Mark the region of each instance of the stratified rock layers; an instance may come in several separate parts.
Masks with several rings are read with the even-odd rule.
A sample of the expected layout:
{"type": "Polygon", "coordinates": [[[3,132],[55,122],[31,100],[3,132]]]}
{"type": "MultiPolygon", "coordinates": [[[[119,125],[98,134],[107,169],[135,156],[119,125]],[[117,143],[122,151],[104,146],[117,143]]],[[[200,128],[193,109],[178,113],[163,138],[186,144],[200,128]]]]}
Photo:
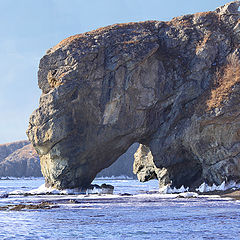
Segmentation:
{"type": "Polygon", "coordinates": [[[178,185],[184,184],[190,186],[195,182],[201,180],[218,184],[225,180],[240,180],[240,162],[239,71],[239,45],[240,41],[239,2],[232,2],[212,12],[200,13],[179,17],[167,22],[151,21],[114,25],[67,38],[51,49],[47,53],[40,61],[38,77],[41,90],[40,106],[32,115],[27,133],[30,140],[40,156],[42,170],[47,185],[59,188],[71,188],[89,185],[99,171],[109,166],[136,141],[150,149],[155,167],[168,171],[169,181],[178,185]],[[185,178],[190,172],[192,177],[185,178]]]}

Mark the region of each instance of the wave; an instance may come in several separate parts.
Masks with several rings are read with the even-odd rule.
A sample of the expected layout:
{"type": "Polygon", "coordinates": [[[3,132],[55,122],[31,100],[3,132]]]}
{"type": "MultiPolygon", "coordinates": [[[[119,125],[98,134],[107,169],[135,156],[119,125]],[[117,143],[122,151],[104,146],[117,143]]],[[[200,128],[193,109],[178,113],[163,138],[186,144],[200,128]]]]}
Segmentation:
{"type": "Polygon", "coordinates": [[[235,181],[231,181],[227,183],[224,181],[219,185],[218,186],[214,184],[211,186],[210,186],[204,182],[205,183],[202,183],[197,189],[196,187],[196,191],[203,193],[205,192],[220,191],[225,191],[230,189],[235,190],[240,189],[240,183],[236,183],[235,181]]]}
{"type": "Polygon", "coordinates": [[[83,195],[96,194],[113,194],[113,188],[101,187],[94,186],[94,187],[87,189],[76,188],[72,189],[68,189],[60,190],[50,187],[46,187],[45,184],[42,184],[39,188],[28,191],[21,190],[17,190],[10,192],[9,191],[9,195],[49,195],[47,194],[56,195],[80,195],[85,194],[83,195]]]}
{"type": "Polygon", "coordinates": [[[181,193],[188,192],[189,191],[189,187],[185,188],[183,185],[179,188],[173,187],[175,188],[173,188],[168,185],[166,186],[165,186],[159,189],[159,192],[163,194],[168,194],[177,193],[181,193]]]}
{"type": "MultiPolygon", "coordinates": [[[[189,192],[189,188],[182,186],[179,188],[173,188],[168,185],[156,191],[150,192],[152,191],[148,191],[143,195],[150,195],[156,192],[156,196],[163,196],[167,197],[171,195],[173,197],[187,197],[185,198],[194,197],[201,197],[197,194],[202,195],[199,193],[204,193],[218,191],[234,190],[240,189],[240,184],[233,181],[226,183],[225,181],[218,186],[214,184],[210,186],[205,183],[203,183],[197,188],[193,192],[189,192]]],[[[22,190],[22,189],[9,192],[6,194],[13,195],[49,195],[47,194],[54,195],[91,195],[93,194],[98,195],[113,194],[113,188],[111,189],[107,187],[103,188],[95,184],[87,189],[78,188],[72,189],[68,189],[60,190],[53,188],[46,187],[43,183],[39,188],[30,190],[22,190]]],[[[135,196],[142,194],[137,193],[125,195],[123,194],[129,190],[124,190],[120,188],[120,190],[125,192],[119,193],[118,194],[119,188],[115,196],[121,195],[124,196],[134,195],[135,196]]],[[[0,196],[5,196],[6,192],[0,192],[0,196]]],[[[109,178],[99,178],[102,179],[116,179],[113,177],[109,178]]],[[[126,183],[125,179],[122,181],[126,183]]],[[[39,179],[38,177],[33,179],[39,179]]],[[[131,185],[130,181],[128,185],[131,185]]],[[[133,179],[128,179],[131,180],[133,179]]]]}
{"type": "Polygon", "coordinates": [[[31,191],[17,190],[8,193],[11,195],[44,195],[48,194],[59,195],[78,194],[81,194],[82,192],[76,189],[70,189],[60,190],[50,187],[46,187],[45,184],[42,184],[39,188],[30,190],[31,191]]]}
{"type": "Polygon", "coordinates": [[[43,177],[13,177],[7,176],[5,177],[0,177],[0,180],[41,180],[45,178],[43,177]]]}
{"type": "MultiPolygon", "coordinates": [[[[204,182],[197,188],[194,190],[197,192],[203,193],[208,192],[221,191],[225,191],[230,189],[235,190],[240,189],[240,183],[237,183],[233,181],[231,181],[227,183],[224,181],[219,185],[218,186],[214,184],[211,186],[210,186],[204,182]]],[[[188,192],[190,188],[182,186],[179,188],[173,188],[168,185],[159,189],[159,192],[165,194],[181,193],[188,192]]]]}
{"type": "Polygon", "coordinates": [[[134,178],[132,177],[130,177],[126,175],[115,176],[113,175],[110,177],[102,177],[104,176],[100,177],[97,177],[94,179],[99,180],[134,180],[134,178]]]}

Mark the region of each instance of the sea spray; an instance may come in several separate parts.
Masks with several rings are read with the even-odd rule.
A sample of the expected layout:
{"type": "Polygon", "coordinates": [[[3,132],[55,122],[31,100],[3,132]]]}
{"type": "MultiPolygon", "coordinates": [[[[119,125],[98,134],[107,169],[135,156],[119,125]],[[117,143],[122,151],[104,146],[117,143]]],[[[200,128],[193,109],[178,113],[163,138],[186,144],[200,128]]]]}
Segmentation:
{"type": "Polygon", "coordinates": [[[202,183],[197,189],[196,187],[196,191],[203,193],[205,192],[218,191],[225,191],[231,189],[235,190],[240,188],[240,183],[237,183],[233,181],[231,181],[227,183],[224,181],[219,185],[218,186],[214,184],[211,186],[210,186],[204,182],[205,183],[202,183]]]}

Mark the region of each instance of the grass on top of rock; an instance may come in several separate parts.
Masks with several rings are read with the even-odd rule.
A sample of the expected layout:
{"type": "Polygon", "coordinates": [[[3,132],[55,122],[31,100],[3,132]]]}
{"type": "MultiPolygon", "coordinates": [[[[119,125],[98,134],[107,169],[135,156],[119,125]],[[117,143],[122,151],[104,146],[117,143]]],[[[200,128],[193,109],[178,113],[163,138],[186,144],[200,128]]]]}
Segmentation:
{"type": "Polygon", "coordinates": [[[204,47],[210,39],[210,38],[212,34],[211,32],[207,32],[209,33],[205,34],[202,40],[202,41],[199,42],[196,47],[196,53],[197,55],[199,51],[204,48],[204,47]]]}
{"type": "Polygon", "coordinates": [[[227,63],[223,68],[218,71],[217,70],[215,82],[216,87],[211,91],[210,97],[207,101],[207,109],[209,110],[220,107],[224,101],[228,100],[229,96],[230,95],[235,84],[239,83],[240,81],[240,62],[237,56],[233,54],[230,54],[227,59],[227,63]]]}

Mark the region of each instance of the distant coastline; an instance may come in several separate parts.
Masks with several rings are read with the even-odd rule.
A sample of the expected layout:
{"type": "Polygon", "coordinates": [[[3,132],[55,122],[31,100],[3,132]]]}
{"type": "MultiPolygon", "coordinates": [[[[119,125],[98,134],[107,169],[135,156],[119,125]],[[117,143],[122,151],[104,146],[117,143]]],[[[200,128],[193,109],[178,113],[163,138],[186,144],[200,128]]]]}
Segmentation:
{"type": "MultiPolygon", "coordinates": [[[[0,179],[2,180],[24,178],[43,177],[41,171],[40,160],[36,152],[30,142],[26,140],[23,140],[10,143],[0,144],[0,179]]],[[[109,167],[101,171],[97,176],[97,178],[106,178],[110,179],[114,176],[115,179],[136,179],[136,175],[134,174],[132,169],[133,167],[134,156],[133,155],[136,151],[138,147],[138,144],[135,144],[130,147],[128,151],[124,154],[113,164],[109,167]]]]}

